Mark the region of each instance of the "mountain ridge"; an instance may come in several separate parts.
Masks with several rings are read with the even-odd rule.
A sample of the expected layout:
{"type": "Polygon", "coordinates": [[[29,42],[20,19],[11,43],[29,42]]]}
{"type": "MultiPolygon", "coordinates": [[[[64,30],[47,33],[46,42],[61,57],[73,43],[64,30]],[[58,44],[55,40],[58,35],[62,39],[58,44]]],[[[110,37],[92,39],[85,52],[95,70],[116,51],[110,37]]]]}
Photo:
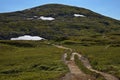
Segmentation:
{"type": "Polygon", "coordinates": [[[26,35],[40,36],[47,39],[52,40],[64,40],[71,39],[74,37],[78,38],[82,36],[91,36],[98,35],[115,34],[119,35],[120,29],[120,21],[97,13],[87,9],[79,7],[71,6],[60,4],[47,4],[45,5],[39,6],[32,8],[14,12],[10,13],[0,13],[0,39],[9,39],[13,37],[16,37],[28,34],[26,35]],[[56,19],[52,21],[46,21],[38,19],[38,18],[42,16],[50,17],[54,17],[56,19]],[[84,17],[75,17],[74,14],[78,14],[86,16],[84,17]],[[31,20],[27,20],[30,19],[31,17],[31,20]],[[35,17],[36,16],[38,17],[35,17]]]}

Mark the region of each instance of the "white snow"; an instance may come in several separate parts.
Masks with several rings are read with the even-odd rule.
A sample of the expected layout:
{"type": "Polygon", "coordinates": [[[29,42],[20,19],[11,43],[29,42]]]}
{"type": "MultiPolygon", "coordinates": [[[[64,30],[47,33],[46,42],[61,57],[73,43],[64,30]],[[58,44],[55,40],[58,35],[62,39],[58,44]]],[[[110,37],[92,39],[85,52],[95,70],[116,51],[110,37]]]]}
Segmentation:
{"type": "Polygon", "coordinates": [[[74,14],[75,17],[86,17],[84,15],[78,14],[74,14]]]}
{"type": "Polygon", "coordinates": [[[39,18],[38,19],[44,20],[48,20],[51,21],[56,19],[52,17],[46,17],[42,16],[39,18]]]}
{"type": "Polygon", "coordinates": [[[16,38],[12,38],[9,40],[43,40],[44,38],[37,36],[23,35],[25,36],[20,36],[16,38]]]}
{"type": "Polygon", "coordinates": [[[39,16],[34,16],[32,17],[37,18],[39,16]]]}
{"type": "Polygon", "coordinates": [[[31,8],[27,8],[29,9],[25,9],[27,10],[31,10],[31,8]]]}

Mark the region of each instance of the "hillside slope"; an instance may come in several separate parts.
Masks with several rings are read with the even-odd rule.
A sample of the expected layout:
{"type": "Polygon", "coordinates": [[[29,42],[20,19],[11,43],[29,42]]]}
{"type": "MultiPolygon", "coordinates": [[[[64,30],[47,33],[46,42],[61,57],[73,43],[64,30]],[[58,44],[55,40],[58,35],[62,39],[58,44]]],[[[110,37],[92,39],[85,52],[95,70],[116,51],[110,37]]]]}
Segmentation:
{"type": "MultiPolygon", "coordinates": [[[[46,4],[48,5],[44,5],[21,11],[14,12],[8,13],[1,13],[0,16],[0,39],[9,39],[12,37],[16,37],[27,34],[28,35],[35,35],[43,37],[47,39],[54,40],[68,40],[75,39],[79,40],[86,36],[94,39],[94,36],[112,35],[119,36],[120,34],[120,21],[110,18],[94,12],[90,10],[83,8],[59,4],[46,4]],[[41,16],[50,17],[54,18],[56,20],[44,20],[40,19],[41,16]],[[82,16],[76,17],[73,15],[77,14],[82,15],[82,16]],[[82,17],[83,15],[85,17],[82,17]]],[[[116,38],[115,36],[114,40],[116,38]]]]}

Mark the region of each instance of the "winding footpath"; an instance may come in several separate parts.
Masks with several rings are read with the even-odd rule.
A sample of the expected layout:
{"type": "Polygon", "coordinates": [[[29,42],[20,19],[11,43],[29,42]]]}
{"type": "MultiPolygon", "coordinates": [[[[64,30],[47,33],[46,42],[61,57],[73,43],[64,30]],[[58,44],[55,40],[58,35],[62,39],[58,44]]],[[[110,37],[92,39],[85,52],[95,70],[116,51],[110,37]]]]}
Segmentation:
{"type": "Polygon", "coordinates": [[[98,71],[94,69],[93,69],[89,62],[89,60],[81,55],[82,54],[76,53],[72,53],[72,55],[77,55],[78,56],[80,60],[86,68],[93,72],[100,74],[107,80],[120,80],[115,77],[113,75],[102,72],[98,71]]]}
{"type": "Polygon", "coordinates": [[[95,77],[91,76],[87,74],[86,74],[80,70],[78,66],[75,64],[74,59],[74,55],[71,56],[70,60],[67,61],[66,59],[67,57],[67,53],[65,53],[64,56],[64,61],[68,67],[70,71],[70,73],[65,76],[62,80],[95,80],[95,77]]]}
{"type": "MultiPolygon", "coordinates": [[[[95,77],[91,76],[87,74],[86,74],[80,70],[78,66],[76,65],[74,59],[76,54],[79,58],[79,59],[83,64],[86,68],[93,72],[100,74],[107,80],[119,80],[119,79],[113,76],[113,75],[98,71],[92,68],[92,66],[90,64],[88,59],[84,57],[80,54],[76,52],[73,52],[71,55],[70,60],[67,61],[66,59],[67,57],[67,53],[64,54],[63,58],[65,63],[68,67],[70,71],[70,73],[66,74],[66,76],[62,79],[65,80],[95,80],[95,77]]],[[[72,49],[70,48],[65,47],[57,45],[52,44],[54,45],[52,46],[56,46],[55,47],[64,49],[69,50],[72,52],[72,49]]]]}

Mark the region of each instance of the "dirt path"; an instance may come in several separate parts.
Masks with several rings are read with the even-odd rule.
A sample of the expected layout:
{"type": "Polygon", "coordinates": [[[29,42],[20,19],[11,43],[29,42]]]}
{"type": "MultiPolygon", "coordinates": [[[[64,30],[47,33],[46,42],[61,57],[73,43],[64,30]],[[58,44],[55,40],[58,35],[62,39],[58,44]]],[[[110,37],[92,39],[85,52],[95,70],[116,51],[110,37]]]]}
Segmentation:
{"type": "MultiPolygon", "coordinates": [[[[88,59],[84,57],[80,54],[76,52],[73,52],[69,61],[66,61],[67,53],[64,54],[64,60],[68,67],[70,71],[70,73],[69,74],[65,74],[67,75],[62,79],[65,80],[95,80],[95,78],[90,76],[91,75],[88,75],[81,71],[77,65],[75,64],[74,59],[75,55],[77,55],[78,56],[80,60],[86,68],[93,72],[101,74],[106,80],[119,80],[119,79],[113,76],[113,75],[98,71],[92,68],[92,66],[90,64],[88,59]]],[[[72,49],[71,48],[67,48],[62,46],[54,45],[55,47],[69,50],[72,52],[72,49]]]]}
{"type": "MultiPolygon", "coordinates": [[[[66,74],[66,76],[61,80],[95,80],[95,78],[91,76],[86,74],[79,69],[79,67],[75,64],[74,57],[74,53],[71,57],[70,60],[67,61],[66,59],[67,57],[67,53],[65,53],[63,57],[63,59],[65,63],[68,67],[70,71],[70,73],[66,74]]],[[[54,45],[56,47],[69,50],[72,51],[72,49],[68,48],[62,46],[54,45]]]]}
{"type": "Polygon", "coordinates": [[[64,60],[70,71],[71,72],[67,74],[63,79],[64,80],[95,80],[95,78],[91,76],[86,74],[80,70],[78,66],[75,64],[74,59],[74,54],[72,55],[69,61],[66,60],[67,54],[65,52],[64,56],[64,60]]]}
{"type": "Polygon", "coordinates": [[[115,77],[113,75],[102,72],[96,70],[92,68],[92,67],[89,62],[89,60],[81,55],[82,54],[77,53],[75,54],[79,56],[79,58],[85,67],[91,71],[101,74],[103,76],[105,76],[103,77],[107,80],[120,80],[115,77]]]}
{"type": "Polygon", "coordinates": [[[72,50],[73,49],[69,48],[63,46],[52,44],[54,46],[58,48],[64,49],[72,51],[72,50]]]}

